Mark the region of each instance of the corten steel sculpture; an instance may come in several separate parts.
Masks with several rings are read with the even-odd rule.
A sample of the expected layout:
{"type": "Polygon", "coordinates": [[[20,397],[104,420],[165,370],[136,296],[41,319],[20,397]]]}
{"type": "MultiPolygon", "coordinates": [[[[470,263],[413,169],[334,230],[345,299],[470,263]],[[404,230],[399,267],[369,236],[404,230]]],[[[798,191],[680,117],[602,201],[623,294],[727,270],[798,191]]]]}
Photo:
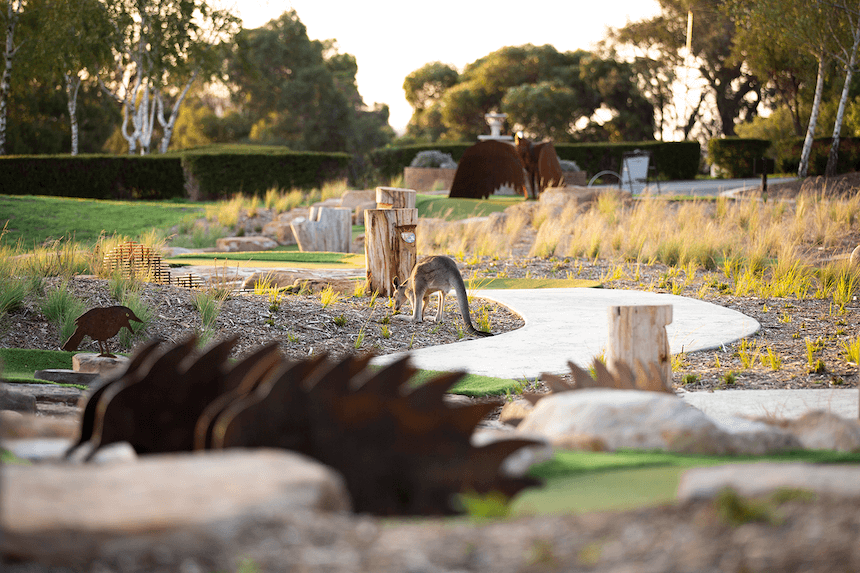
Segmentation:
{"type": "Polygon", "coordinates": [[[499,188],[505,185],[521,190],[525,197],[535,199],[545,187],[563,185],[563,175],[554,147],[550,141],[534,143],[517,135],[516,146],[501,141],[491,140],[483,141],[467,149],[460,160],[448,197],[479,198],[486,198],[499,188]]]}
{"type": "Polygon", "coordinates": [[[334,362],[321,355],[297,362],[286,361],[272,344],[232,366],[226,359],[235,339],[216,344],[199,357],[194,351],[195,339],[164,349],[158,341],[147,343],[132,358],[126,372],[93,390],[84,408],[80,439],[67,454],[88,443],[88,460],[102,445],[127,440],[139,454],[230,447],[282,447],[311,456],[339,471],[344,477],[356,511],[388,515],[436,515],[457,513],[451,501],[455,493],[498,491],[508,496],[539,483],[535,479],[507,477],[499,470],[505,458],[522,447],[536,445],[534,441],[517,439],[476,447],[470,444],[471,433],[494,405],[447,406],[442,395],[465,374],[458,372],[442,375],[413,390],[408,382],[416,371],[405,358],[379,371],[368,369],[369,356],[351,357],[334,362]]]}
{"type": "MultiPolygon", "coordinates": [[[[591,388],[600,388],[638,390],[673,393],[664,387],[658,367],[652,363],[647,368],[638,360],[635,374],[624,362],[616,363],[617,372],[614,376],[600,360],[595,359],[593,363],[594,377],[571,361],[567,363],[571,371],[572,383],[556,375],[545,373],[541,374],[541,379],[550,389],[552,394],[591,388]]],[[[549,394],[526,394],[525,398],[533,403],[549,394]]]]}
{"type": "Polygon", "coordinates": [[[98,343],[101,352],[100,356],[107,357],[115,357],[108,351],[107,340],[118,334],[121,328],[126,327],[133,335],[133,330],[130,323],[131,320],[142,323],[143,321],[136,316],[132,310],[125,306],[113,306],[109,307],[98,307],[89,310],[75,320],[76,328],[74,332],[61,348],[66,351],[72,351],[76,350],[85,336],[89,336],[98,343]]]}

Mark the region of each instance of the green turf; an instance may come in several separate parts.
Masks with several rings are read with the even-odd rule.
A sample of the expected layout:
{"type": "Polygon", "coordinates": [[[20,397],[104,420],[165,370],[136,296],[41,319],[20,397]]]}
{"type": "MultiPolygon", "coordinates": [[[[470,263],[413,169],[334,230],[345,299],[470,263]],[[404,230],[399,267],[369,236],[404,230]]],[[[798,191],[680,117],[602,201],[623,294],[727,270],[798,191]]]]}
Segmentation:
{"type": "Polygon", "coordinates": [[[2,361],[2,378],[7,379],[12,378],[33,380],[33,375],[36,370],[53,369],[71,369],[73,352],[30,349],[20,349],[0,348],[0,361],[2,361]]]}
{"type": "Polygon", "coordinates": [[[449,198],[445,196],[416,194],[416,205],[419,217],[443,218],[450,221],[459,220],[471,217],[485,216],[493,212],[500,212],[512,205],[522,202],[523,198],[519,196],[492,196],[487,199],[473,199],[449,198]]]}
{"type": "MultiPolygon", "coordinates": [[[[468,374],[451,388],[450,392],[456,394],[468,396],[477,396],[500,395],[505,394],[507,390],[512,390],[522,383],[510,379],[498,378],[468,374]]],[[[441,371],[421,370],[411,379],[412,385],[420,385],[432,378],[445,373],[441,371]]]]}
{"type": "Polygon", "coordinates": [[[533,466],[531,474],[546,481],[543,488],[523,491],[512,503],[513,515],[579,513],[594,511],[618,511],[674,501],[681,475],[689,468],[736,463],[765,462],[852,463],[860,463],[860,453],[846,453],[830,451],[797,451],[761,456],[718,456],[688,455],[654,451],[622,450],[615,453],[562,451],[556,453],[552,460],[533,466]]]}
{"type": "Polygon", "coordinates": [[[211,266],[221,264],[233,264],[244,267],[276,267],[287,266],[306,268],[365,268],[365,259],[363,254],[358,254],[318,252],[280,251],[255,251],[249,252],[215,253],[206,254],[190,253],[179,255],[166,260],[168,264],[179,266],[190,265],[211,266]]]}
{"type": "Polygon", "coordinates": [[[549,278],[541,279],[511,278],[479,278],[475,279],[469,279],[465,281],[467,288],[472,289],[532,289],[555,288],[596,288],[601,287],[601,283],[598,281],[579,279],[553,279],[549,278]]]}
{"type": "Polygon", "coordinates": [[[136,238],[156,228],[168,228],[179,223],[189,213],[203,214],[202,205],[193,203],[151,202],[145,201],[112,201],[40,196],[0,196],[0,228],[7,223],[6,233],[2,240],[8,245],[14,245],[20,240],[24,248],[30,248],[34,245],[41,245],[47,241],[71,236],[77,241],[91,245],[95,243],[102,232],[108,235],[116,234],[136,238]]]}

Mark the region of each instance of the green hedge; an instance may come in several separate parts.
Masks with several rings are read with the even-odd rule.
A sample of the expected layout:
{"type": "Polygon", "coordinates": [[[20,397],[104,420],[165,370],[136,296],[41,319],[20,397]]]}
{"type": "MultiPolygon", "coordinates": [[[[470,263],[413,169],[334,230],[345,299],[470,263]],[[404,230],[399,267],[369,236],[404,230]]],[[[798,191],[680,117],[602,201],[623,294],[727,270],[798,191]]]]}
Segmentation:
{"type": "Polygon", "coordinates": [[[646,141],[644,142],[555,144],[557,155],[562,159],[575,161],[590,177],[601,171],[610,170],[621,173],[623,153],[636,150],[651,151],[654,168],[662,180],[681,180],[694,179],[698,172],[701,154],[700,144],[695,141],[669,142],[646,141]]]}
{"type": "MultiPolygon", "coordinates": [[[[579,166],[590,175],[605,170],[620,172],[623,152],[639,149],[651,151],[654,163],[661,178],[670,180],[694,179],[698,171],[701,150],[699,143],[694,141],[670,142],[647,141],[624,143],[580,143],[572,144],[558,143],[554,144],[559,158],[576,161],[579,166]]],[[[386,148],[374,151],[371,155],[371,161],[383,177],[394,177],[401,174],[419,152],[436,149],[450,154],[458,162],[467,148],[472,146],[475,142],[435,143],[386,148]]]]}
{"type": "Polygon", "coordinates": [[[261,193],[273,186],[284,188],[317,188],[326,182],[347,177],[351,156],[344,153],[320,153],[288,151],[283,148],[233,145],[205,148],[162,155],[132,156],[99,155],[57,156],[0,156],[0,194],[62,196],[101,199],[167,199],[186,196],[187,190],[192,190],[192,199],[211,199],[239,192],[261,193]]]}
{"type": "MultiPolygon", "coordinates": [[[[837,173],[845,173],[860,170],[860,138],[848,137],[840,137],[837,166],[837,173]]],[[[832,137],[813,139],[813,144],[811,149],[807,175],[812,176],[824,176],[829,152],[832,142],[832,137]]],[[[778,170],[784,173],[796,173],[799,166],[803,143],[803,139],[799,138],[791,146],[787,155],[779,159],[778,170]]]]}
{"type": "Polygon", "coordinates": [[[721,169],[729,178],[736,178],[751,177],[755,175],[754,166],[754,160],[764,157],[771,145],[770,140],[760,139],[747,139],[735,137],[715,138],[708,141],[708,153],[710,161],[721,169]]]}
{"type": "Polygon", "coordinates": [[[346,178],[352,157],[345,153],[297,152],[275,147],[241,146],[221,146],[213,148],[182,152],[182,165],[190,184],[200,198],[216,198],[239,192],[250,194],[257,193],[261,194],[271,187],[308,189],[321,187],[327,181],[346,178]]]}
{"type": "Polygon", "coordinates": [[[47,156],[0,156],[0,194],[11,195],[38,195],[75,197],[99,199],[165,199],[184,196],[184,180],[180,159],[176,157],[157,156],[67,155],[47,156]]]}

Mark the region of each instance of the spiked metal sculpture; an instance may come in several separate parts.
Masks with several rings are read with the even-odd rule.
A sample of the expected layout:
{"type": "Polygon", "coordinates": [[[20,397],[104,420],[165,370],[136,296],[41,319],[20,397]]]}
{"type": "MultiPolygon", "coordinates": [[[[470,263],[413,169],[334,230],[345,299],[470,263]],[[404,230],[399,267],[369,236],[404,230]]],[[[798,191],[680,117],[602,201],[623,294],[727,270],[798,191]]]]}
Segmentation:
{"type": "MultiPolygon", "coordinates": [[[[616,374],[611,373],[600,360],[595,359],[593,363],[595,378],[572,362],[567,363],[573,379],[573,384],[555,375],[546,373],[541,374],[541,380],[548,385],[552,393],[556,393],[591,388],[599,388],[622,389],[665,392],[672,392],[664,387],[660,373],[655,364],[649,364],[648,370],[641,362],[637,363],[636,374],[625,364],[621,362],[616,363],[616,374]]],[[[534,402],[549,394],[527,394],[523,397],[534,402]]]]}
{"type": "Polygon", "coordinates": [[[108,352],[107,340],[116,335],[124,327],[133,333],[130,320],[142,323],[143,321],[136,316],[132,310],[125,306],[113,306],[109,307],[98,307],[89,310],[75,320],[76,328],[74,332],[61,348],[66,351],[72,351],[76,350],[85,336],[89,336],[98,343],[101,352],[100,356],[109,357],[115,356],[108,352]]]}
{"type": "Polygon", "coordinates": [[[79,442],[69,450],[69,456],[85,443],[90,445],[89,459],[100,446],[127,440],[139,454],[231,447],[274,447],[290,449],[315,458],[339,471],[344,477],[356,511],[388,515],[432,515],[456,513],[451,501],[454,494],[500,492],[510,497],[526,487],[539,484],[535,479],[504,476],[500,470],[503,460],[518,449],[537,444],[528,440],[507,440],[476,448],[470,444],[471,432],[494,405],[447,406],[442,395],[466,373],[458,372],[442,375],[413,390],[408,382],[416,371],[405,358],[379,371],[368,368],[369,357],[351,357],[332,363],[324,355],[297,362],[285,361],[274,345],[266,346],[232,367],[226,358],[236,340],[223,341],[199,356],[193,351],[197,340],[193,339],[163,350],[159,341],[147,343],[132,357],[126,372],[94,389],[85,405],[79,442]]]}
{"type": "Polygon", "coordinates": [[[501,141],[489,140],[478,143],[465,151],[460,161],[448,197],[486,198],[499,188],[507,185],[519,190],[528,198],[536,198],[545,187],[563,184],[563,175],[554,147],[550,141],[534,143],[517,135],[516,146],[501,141]]]}

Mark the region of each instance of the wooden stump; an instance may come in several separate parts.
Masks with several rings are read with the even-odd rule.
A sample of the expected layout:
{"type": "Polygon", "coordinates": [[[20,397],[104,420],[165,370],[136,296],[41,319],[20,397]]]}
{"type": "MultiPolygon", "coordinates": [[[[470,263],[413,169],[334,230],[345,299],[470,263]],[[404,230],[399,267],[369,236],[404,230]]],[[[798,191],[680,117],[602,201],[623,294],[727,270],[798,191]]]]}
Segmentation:
{"type": "Polygon", "coordinates": [[[416,202],[416,191],[410,189],[406,189],[386,187],[377,187],[376,192],[377,209],[410,209],[415,208],[416,202]]]}
{"type": "Polygon", "coordinates": [[[418,210],[413,208],[375,209],[365,211],[365,247],[367,280],[371,292],[377,291],[381,295],[388,297],[393,294],[393,280],[396,276],[402,281],[408,277],[417,260],[417,253],[415,241],[415,231],[418,221],[418,210]]]}
{"type": "MultiPolygon", "coordinates": [[[[628,366],[633,373],[638,373],[640,368],[644,369],[644,374],[649,376],[653,370],[659,374],[664,391],[671,391],[671,360],[667,335],[665,326],[672,322],[672,305],[660,305],[658,306],[612,306],[608,308],[609,326],[609,338],[606,359],[607,369],[614,374],[618,374],[617,364],[622,363],[628,366]]],[[[652,379],[651,384],[657,384],[652,379]]]]}
{"type": "Polygon", "coordinates": [[[347,208],[338,208],[315,206],[310,208],[309,219],[301,217],[293,220],[290,225],[301,252],[312,251],[343,252],[348,253],[351,237],[351,210],[347,208]]]}

